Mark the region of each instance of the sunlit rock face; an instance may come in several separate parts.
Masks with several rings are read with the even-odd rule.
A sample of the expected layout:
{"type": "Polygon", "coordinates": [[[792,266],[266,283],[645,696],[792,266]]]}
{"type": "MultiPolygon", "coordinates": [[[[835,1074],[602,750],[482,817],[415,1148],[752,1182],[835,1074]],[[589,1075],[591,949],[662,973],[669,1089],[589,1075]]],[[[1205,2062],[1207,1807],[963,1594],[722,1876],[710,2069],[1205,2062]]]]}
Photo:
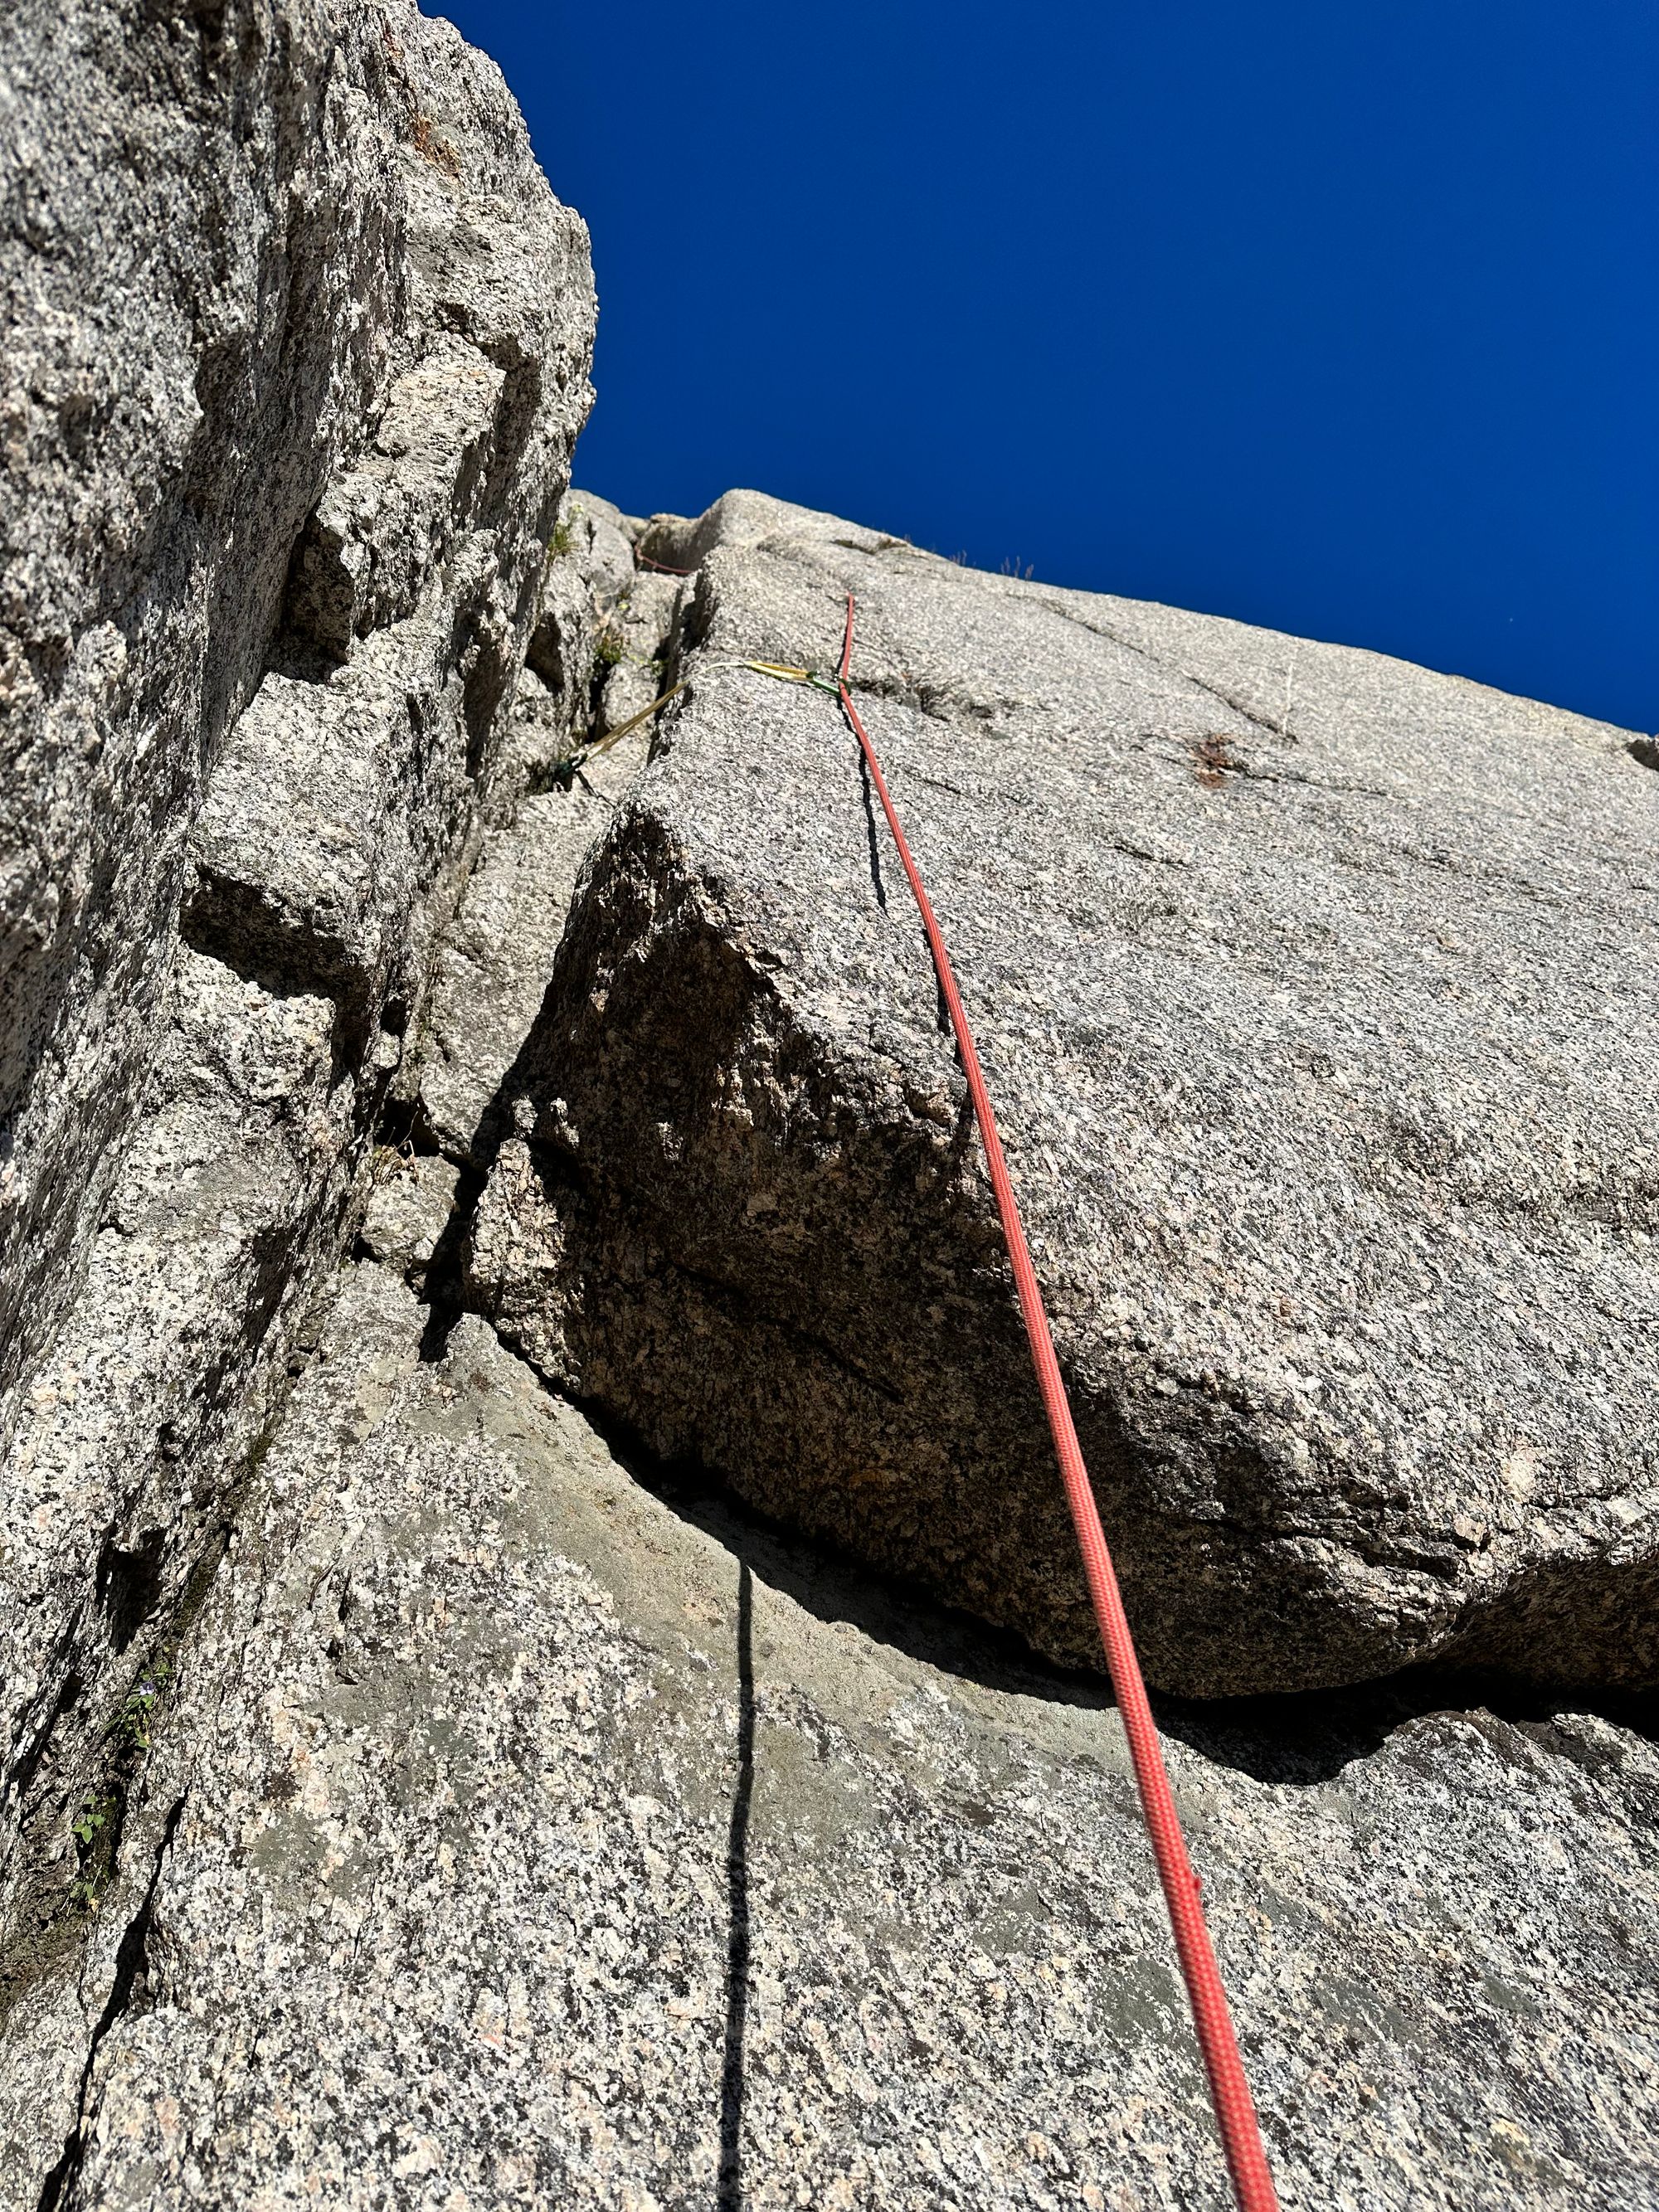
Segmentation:
{"type": "Polygon", "coordinates": [[[654,522],[641,543],[701,566],[681,586],[679,695],[665,712],[653,762],[594,858],[515,1084],[514,1140],[497,1163],[474,1239],[475,1297],[544,1370],[629,1421],[660,1454],[702,1459],[760,1507],[1020,1632],[1054,1659],[1096,1664],[1096,1643],[985,1176],[915,910],[834,697],[744,664],[834,667],[849,592],[859,608],[853,679],[946,931],[1000,1111],[1079,1424],[1150,1676],[1200,1695],[1340,1684],[1449,1657],[1586,1686],[1651,1688],[1659,1668],[1658,1164],[1651,1129],[1659,1050],[1650,943],[1659,870],[1653,780],[1614,729],[1382,658],[1162,608],[974,573],[835,519],[732,494],[696,526],[654,522]]]}
{"type": "MultiPolygon", "coordinates": [[[[75,1935],[116,1844],[137,1741],[118,1720],[144,1666],[174,1638],[225,1546],[235,1496],[362,1206],[377,1120],[398,1096],[439,929],[447,923],[496,787],[573,443],[586,410],[593,306],[585,228],[550,192],[495,67],[410,4],[242,4],[177,12],[93,1],[9,9],[0,27],[0,1759],[4,1771],[0,2003],[29,1990],[75,1935]]],[[[53,2086],[4,2166],[27,2192],[57,2154],[47,2120],[84,2065],[88,2019],[29,2045],[53,2086]]]]}
{"type": "Polygon", "coordinates": [[[855,594],[854,679],[958,958],[1109,1530],[1165,1722],[1172,1771],[1285,2201],[1462,2211],[1534,2199],[1626,2212],[1655,2172],[1654,1367],[1651,769],[1623,733],[1368,655],[954,567],[875,531],[738,490],[697,518],[632,516],[568,484],[595,313],[582,225],[552,197],[495,67],[400,0],[241,0],[167,15],[135,0],[21,1],[0,30],[0,2212],[159,2212],[170,2206],[1136,2208],[1220,2205],[1225,2189],[1123,1738],[1103,1688],[971,1121],[909,899],[834,697],[775,672],[831,668],[855,594]]]}

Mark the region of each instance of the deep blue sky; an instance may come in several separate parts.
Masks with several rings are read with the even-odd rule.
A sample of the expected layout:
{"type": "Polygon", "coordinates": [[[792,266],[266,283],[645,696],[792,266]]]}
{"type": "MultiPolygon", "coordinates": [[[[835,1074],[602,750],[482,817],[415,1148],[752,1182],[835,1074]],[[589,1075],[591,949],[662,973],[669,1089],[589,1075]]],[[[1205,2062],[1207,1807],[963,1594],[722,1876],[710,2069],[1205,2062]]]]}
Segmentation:
{"type": "Polygon", "coordinates": [[[1654,0],[1146,0],[992,7],[962,0],[843,0],[838,6],[459,0],[446,11],[503,65],[555,189],[590,222],[601,305],[595,410],[577,458],[576,479],[634,511],[696,511],[733,483],[829,508],[991,568],[1015,560],[1045,580],[1146,597],[1382,649],[1647,730],[1659,724],[1659,17],[1654,0]]]}

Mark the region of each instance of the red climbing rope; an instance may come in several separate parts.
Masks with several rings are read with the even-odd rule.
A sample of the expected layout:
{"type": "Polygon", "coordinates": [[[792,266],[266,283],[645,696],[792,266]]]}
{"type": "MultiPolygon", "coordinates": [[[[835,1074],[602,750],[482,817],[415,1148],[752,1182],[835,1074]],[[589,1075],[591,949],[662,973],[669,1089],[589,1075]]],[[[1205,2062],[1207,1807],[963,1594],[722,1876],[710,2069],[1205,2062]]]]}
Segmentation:
{"type": "Polygon", "coordinates": [[[1241,2212],[1277,2212],[1277,2199],[1204,1914],[1200,1882],[1190,1864],[1133,1644],[1060,1375],[1048,1321],[975,1047],[943,936],[896,811],[874,749],[848,691],[855,604],[850,592],[837,685],[840,700],[858,740],[917,905],[957,1041],[992,1181],[1038,1382],[1048,1420],[1168,1909],[1233,2189],[1241,2212]]]}

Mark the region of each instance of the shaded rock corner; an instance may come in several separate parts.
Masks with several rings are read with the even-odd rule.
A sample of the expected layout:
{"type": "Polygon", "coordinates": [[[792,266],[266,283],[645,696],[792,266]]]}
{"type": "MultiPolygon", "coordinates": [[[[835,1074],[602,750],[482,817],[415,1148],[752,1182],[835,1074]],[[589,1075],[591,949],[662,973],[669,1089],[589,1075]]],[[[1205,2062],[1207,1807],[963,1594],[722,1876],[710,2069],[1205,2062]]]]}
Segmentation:
{"type": "Polygon", "coordinates": [[[830,671],[855,594],[854,680],[951,940],[978,1034],[1285,2205],[1623,2211],[1656,2194],[1659,1620],[1652,775],[1631,734],[1376,656],[1119,598],[973,573],[887,533],[741,489],[696,516],[635,516],[571,483],[596,313],[585,228],[549,187],[500,72],[409,0],[240,0],[181,15],[85,0],[0,24],[0,2212],[277,2204],[619,2207],[1219,2207],[1225,2187],[1122,1732],[1104,1685],[965,1094],[904,882],[833,696],[759,668],[830,671]]]}

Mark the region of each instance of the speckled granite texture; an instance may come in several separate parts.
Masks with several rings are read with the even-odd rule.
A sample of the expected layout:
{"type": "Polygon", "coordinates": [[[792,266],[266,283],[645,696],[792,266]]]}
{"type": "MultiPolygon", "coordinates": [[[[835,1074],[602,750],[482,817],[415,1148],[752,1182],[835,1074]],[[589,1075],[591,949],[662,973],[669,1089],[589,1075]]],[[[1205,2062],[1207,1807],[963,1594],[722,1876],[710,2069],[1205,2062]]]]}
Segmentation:
{"type": "Polygon", "coordinates": [[[1221,2172],[1121,1740],[1093,1657],[977,1155],[915,927],[833,702],[742,670],[745,658],[830,663],[849,586],[862,606],[857,678],[961,959],[1133,1610],[1164,1686],[1160,1715],[1288,2212],[1659,2203],[1658,1802],[1655,1678],[1653,791],[1621,733],[1364,655],[959,570],[876,532],[741,491],[696,518],[633,518],[567,485],[593,330],[585,232],[550,192],[498,73],[407,0],[244,0],[169,14],[129,0],[19,0],[0,20],[0,2212],[994,2206],[1188,2212],[1222,2204],[1221,2172]]]}
{"type": "Polygon", "coordinates": [[[678,699],[644,779],[592,867],[537,1030],[515,1069],[517,1134],[496,1161],[471,1246],[471,1296],[544,1370],[631,1424],[660,1455],[701,1458],[757,1504],[1080,1662],[1094,1643],[980,1158],[913,907],[834,699],[733,665],[744,658],[831,667],[849,588],[860,600],[855,683],[952,946],[1000,1114],[1078,1419],[1150,1674],[1165,1687],[1206,1694],[1346,1682],[1449,1656],[1565,1682],[1651,1686],[1659,1666],[1659,1279],[1652,1105],[1659,1084],[1651,936],[1659,889],[1659,787],[1616,730],[1400,663],[1170,610],[972,573],[852,526],[736,493],[696,525],[654,522],[643,542],[702,564],[682,595],[678,699]]]}
{"type": "MultiPolygon", "coordinates": [[[[404,1048],[484,820],[507,811],[525,774],[515,698],[587,387],[594,306],[584,227],[550,191],[498,70],[405,0],[248,0],[168,12],[125,0],[19,1],[0,21],[0,2077],[24,2106],[36,2069],[79,2069],[90,2022],[33,2039],[15,2006],[71,1981],[119,1840],[141,1735],[137,1686],[200,1604],[308,1326],[364,1209],[380,1117],[417,1079],[404,1048]]],[[[32,2159],[51,2130],[19,2121],[32,2159]]]]}
{"type": "MultiPolygon", "coordinates": [[[[60,1814],[57,1943],[18,1950],[0,2045],[0,2207],[21,2212],[286,2206],[700,2208],[1017,2206],[1194,2212],[1226,2201],[1163,1913],[1116,1719],[1087,1677],[1048,1672],[1007,1638],[749,1516],[714,1479],[624,1456],[472,1313],[492,1236],[521,1233],[546,1156],[536,1131],[540,992],[568,896],[580,932],[602,914],[606,851],[577,865],[584,830],[631,829],[637,751],[580,758],[618,672],[672,656],[661,623],[701,619],[694,591],[641,594],[607,569],[639,526],[568,525],[505,740],[509,767],[399,1072],[404,1139],[375,1152],[358,1255],[289,1336],[292,1395],[276,1399],[188,1592],[131,1645],[102,1779],[60,1814]],[[632,643],[579,671],[607,623],[632,643]]],[[[1659,2018],[1645,1965],[1659,1929],[1659,1767],[1643,1714],[1405,1675],[1373,1688],[1161,1706],[1175,1778],[1287,2208],[1627,2206],[1659,2196],[1659,2018]]],[[[179,969],[197,1009],[176,1052],[202,1111],[271,1108],[325,1127],[331,1001],[271,1000],[199,955],[179,969]]],[[[179,1230],[172,1281],[185,1316],[225,1276],[206,1227],[245,1249],[204,1163],[203,1224],[187,1233],[167,1175],[154,1188],[179,1230]]],[[[708,526],[731,547],[776,514],[749,495],[708,526]]],[[[280,1220],[287,1187],[273,1168],[234,1186],[280,1220]]],[[[142,1269],[112,1357],[155,1310],[142,1269]]]]}
{"type": "MultiPolygon", "coordinates": [[[[427,1315],[392,1271],[351,1273],[172,1678],[130,1822],[128,1857],[69,2008],[100,2028],[89,2066],[53,2086],[78,2124],[58,2200],[88,2212],[121,2207],[705,2207],[1219,2208],[1225,2192],[1118,1722],[1080,1682],[1028,1668],[969,1625],[781,1543],[707,1497],[665,1501],[628,1477],[586,1423],[469,1316],[435,1364],[417,1357],[427,1315]]],[[[1659,2191],[1659,2014],[1648,1968],[1659,1927],[1652,1850],[1659,1760],[1642,1739],[1591,1715],[1509,1719],[1349,1698],[1172,1712],[1171,1762],[1287,2206],[1320,2212],[1498,2212],[1522,2202],[1626,2212],[1659,2191]]],[[[12,2142],[0,2203],[34,2207],[33,2147],[12,2142]]]]}
{"type": "Polygon", "coordinates": [[[405,988],[399,927],[447,848],[524,644],[547,533],[586,407],[593,308],[585,228],[550,192],[497,70],[405,0],[247,0],[168,12],[134,0],[15,0],[0,21],[0,1389],[38,1358],[74,1294],[144,1094],[180,894],[205,862],[201,927],[357,990],[360,1002],[405,988]],[[352,875],[376,877],[377,931],[349,908],[352,875]],[[337,861],[346,906],[330,906],[318,859],[337,861]],[[315,784],[295,779],[294,753],[319,756],[315,784]],[[191,852],[204,777],[215,787],[191,852]]]}

